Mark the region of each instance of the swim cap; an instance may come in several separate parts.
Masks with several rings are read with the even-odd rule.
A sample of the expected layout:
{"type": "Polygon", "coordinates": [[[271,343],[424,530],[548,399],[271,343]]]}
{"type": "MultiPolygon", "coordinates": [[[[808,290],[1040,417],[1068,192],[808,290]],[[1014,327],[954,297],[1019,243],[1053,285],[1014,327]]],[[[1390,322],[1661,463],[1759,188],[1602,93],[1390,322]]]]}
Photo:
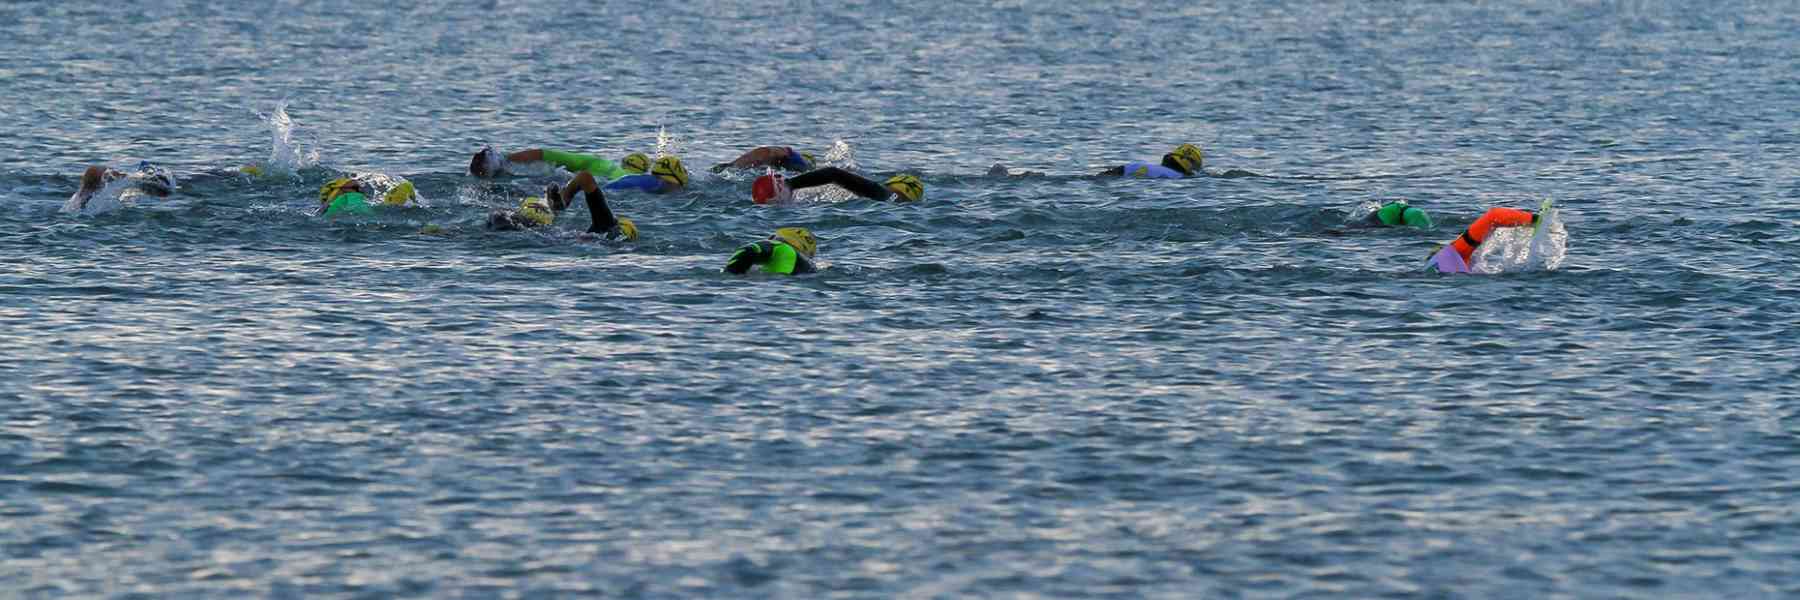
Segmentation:
{"type": "Polygon", "coordinates": [[[505,170],[506,157],[490,146],[486,146],[472,157],[469,168],[470,174],[479,177],[488,177],[500,174],[505,170]]]}
{"type": "Polygon", "coordinates": [[[778,228],[771,237],[792,246],[796,251],[811,259],[815,254],[817,246],[817,239],[808,229],[796,227],[778,228]]]}
{"type": "Polygon", "coordinates": [[[625,241],[635,241],[638,237],[638,230],[632,220],[625,218],[616,218],[616,229],[623,237],[625,241]]]}
{"type": "Polygon", "coordinates": [[[1431,229],[1434,225],[1426,212],[1421,209],[1412,207],[1408,207],[1402,214],[1402,223],[1407,226],[1422,229],[1431,229]]]}
{"type": "Polygon", "coordinates": [[[1170,153],[1185,169],[1190,174],[1197,172],[1202,168],[1204,161],[1204,155],[1200,148],[1192,144],[1183,144],[1170,153]]]}
{"type": "Polygon", "coordinates": [[[353,180],[348,178],[337,178],[325,184],[320,188],[319,197],[321,204],[327,204],[334,198],[348,188],[355,187],[357,183],[353,180]]]}
{"type": "Polygon", "coordinates": [[[550,224],[555,218],[548,202],[544,198],[532,197],[524,199],[517,212],[518,216],[534,225],[542,226],[550,224]]]}
{"type": "Polygon", "coordinates": [[[754,182],[752,188],[752,201],[757,204],[784,203],[792,200],[792,190],[785,181],[785,177],[778,173],[771,173],[758,177],[754,182]]]}
{"type": "Polygon", "coordinates": [[[647,155],[643,153],[631,153],[624,157],[620,163],[625,170],[635,174],[644,174],[650,170],[651,161],[647,155]]]}
{"type": "Polygon", "coordinates": [[[674,185],[685,186],[689,180],[689,174],[676,156],[666,156],[656,160],[650,171],[652,175],[674,185]]]}
{"type": "Polygon", "coordinates": [[[253,164],[245,165],[240,168],[241,173],[252,176],[260,176],[264,174],[264,170],[260,166],[253,164]]]}
{"type": "Polygon", "coordinates": [[[908,174],[900,174],[890,178],[882,185],[907,201],[921,201],[924,191],[924,186],[918,177],[908,174]]]}
{"type": "Polygon", "coordinates": [[[141,160],[131,177],[139,187],[155,195],[165,196],[171,193],[176,187],[176,181],[174,175],[166,169],[141,160]]]}
{"type": "Polygon", "coordinates": [[[396,206],[405,204],[414,197],[415,193],[414,185],[408,181],[404,181],[386,194],[383,199],[383,204],[396,206]]]}
{"type": "Polygon", "coordinates": [[[1376,218],[1383,226],[1404,226],[1422,229],[1430,229],[1433,225],[1428,215],[1421,209],[1410,207],[1405,201],[1395,201],[1383,205],[1375,213],[1376,218]]]}
{"type": "Polygon", "coordinates": [[[1379,207],[1375,214],[1381,224],[1387,226],[1395,226],[1401,224],[1402,220],[1402,214],[1408,206],[1405,202],[1397,201],[1390,202],[1379,207]]]}

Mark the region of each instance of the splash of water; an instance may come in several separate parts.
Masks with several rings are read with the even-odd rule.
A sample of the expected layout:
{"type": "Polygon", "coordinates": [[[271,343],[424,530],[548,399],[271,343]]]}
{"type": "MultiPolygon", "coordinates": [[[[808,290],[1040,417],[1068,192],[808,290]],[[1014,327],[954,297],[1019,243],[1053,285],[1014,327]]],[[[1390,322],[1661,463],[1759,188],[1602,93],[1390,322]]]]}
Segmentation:
{"type": "Polygon", "coordinates": [[[1476,250],[1471,266],[1472,272],[1488,274],[1559,269],[1566,256],[1568,234],[1557,209],[1552,208],[1541,215],[1542,231],[1534,235],[1535,227],[1512,227],[1495,229],[1476,250]]]}
{"type": "Polygon", "coordinates": [[[678,154],[681,150],[682,140],[667,132],[666,128],[659,125],[658,130],[654,153],[651,157],[654,159],[678,154]]]}
{"type": "Polygon", "coordinates": [[[821,161],[823,166],[834,166],[850,170],[857,170],[859,166],[855,158],[854,149],[845,141],[841,139],[834,141],[833,145],[826,151],[821,161]]]}
{"type": "MultiPolygon", "coordinates": [[[[822,157],[814,167],[837,167],[853,171],[858,168],[853,149],[846,141],[838,138],[822,157]]],[[[842,202],[857,197],[853,193],[835,185],[828,185],[794,191],[795,200],[801,202],[842,202]]]]}
{"type": "Polygon", "coordinates": [[[319,161],[319,151],[315,148],[311,148],[294,140],[294,122],[286,110],[290,102],[286,98],[277,103],[272,112],[265,115],[259,115],[269,127],[271,136],[271,147],[269,157],[264,164],[257,165],[265,175],[280,175],[293,176],[302,169],[316,166],[319,161]]]}

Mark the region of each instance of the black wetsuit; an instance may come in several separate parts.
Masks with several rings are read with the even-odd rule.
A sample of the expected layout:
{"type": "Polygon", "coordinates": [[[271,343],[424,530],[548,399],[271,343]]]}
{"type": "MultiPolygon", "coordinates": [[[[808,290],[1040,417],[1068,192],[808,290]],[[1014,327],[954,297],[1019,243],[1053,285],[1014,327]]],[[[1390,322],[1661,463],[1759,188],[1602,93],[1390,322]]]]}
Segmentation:
{"type": "MultiPolygon", "coordinates": [[[[585,198],[592,220],[588,232],[611,237],[623,237],[618,230],[619,223],[607,204],[603,191],[596,189],[590,192],[585,192],[585,198]]],[[[487,225],[490,229],[505,231],[528,229],[540,226],[536,222],[519,216],[517,211],[495,211],[489,214],[487,225]]],[[[559,213],[569,205],[562,200],[554,185],[545,191],[554,213],[559,213]]]]}
{"type": "Polygon", "coordinates": [[[836,167],[824,167],[786,179],[788,186],[794,190],[830,184],[835,184],[861,197],[877,200],[890,200],[893,193],[881,184],[846,170],[836,167]]]}

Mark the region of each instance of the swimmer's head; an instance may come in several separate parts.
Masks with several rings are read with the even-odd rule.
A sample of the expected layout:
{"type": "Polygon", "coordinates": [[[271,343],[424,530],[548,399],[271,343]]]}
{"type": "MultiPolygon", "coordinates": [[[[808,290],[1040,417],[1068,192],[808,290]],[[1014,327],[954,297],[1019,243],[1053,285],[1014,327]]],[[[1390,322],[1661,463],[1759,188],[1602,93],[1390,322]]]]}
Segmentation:
{"type": "Polygon", "coordinates": [[[616,227],[619,234],[626,241],[635,241],[638,237],[638,230],[633,221],[626,218],[616,218],[617,223],[616,227]]]}
{"type": "Polygon", "coordinates": [[[752,199],[755,204],[782,203],[791,201],[793,196],[791,187],[787,184],[783,175],[779,173],[771,173],[759,177],[753,182],[752,191],[752,199]]]}
{"type": "Polygon", "coordinates": [[[337,178],[325,184],[320,188],[318,196],[321,205],[327,205],[340,194],[351,191],[359,191],[360,187],[355,180],[348,178],[337,178]]]}
{"type": "Polygon", "coordinates": [[[409,181],[403,181],[383,196],[383,203],[392,206],[397,206],[404,205],[415,197],[415,186],[409,181]]]}
{"type": "Polygon", "coordinates": [[[643,153],[631,153],[624,157],[620,163],[623,169],[634,174],[642,174],[646,173],[650,170],[651,164],[649,157],[643,153]]]}
{"type": "Polygon", "coordinates": [[[491,177],[499,174],[504,158],[490,146],[486,146],[472,156],[469,166],[469,171],[472,176],[483,178],[491,177]]]}
{"type": "Polygon", "coordinates": [[[1421,229],[1429,229],[1433,227],[1432,221],[1424,210],[1415,207],[1411,207],[1404,201],[1395,201],[1382,205],[1372,216],[1374,220],[1385,226],[1403,226],[1421,229]]]}
{"type": "Polygon", "coordinates": [[[676,186],[685,186],[689,180],[688,172],[676,156],[666,156],[656,160],[651,169],[651,174],[669,184],[676,186]]]}
{"type": "Polygon", "coordinates": [[[921,180],[916,176],[908,174],[900,174],[892,177],[885,181],[883,186],[905,201],[918,201],[922,199],[924,192],[924,187],[921,180]]]}
{"type": "Polygon", "coordinates": [[[808,229],[797,227],[778,228],[771,237],[772,240],[786,243],[800,253],[808,258],[814,258],[818,243],[816,238],[808,229]]]}
{"type": "Polygon", "coordinates": [[[141,161],[137,168],[131,176],[138,188],[150,194],[161,197],[170,195],[176,187],[175,177],[168,170],[152,164],[147,161],[141,161]]]}
{"type": "Polygon", "coordinates": [[[517,218],[533,226],[541,226],[550,224],[554,219],[555,215],[550,204],[545,198],[532,197],[524,199],[516,213],[517,218]]]}
{"type": "Polygon", "coordinates": [[[1200,148],[1192,144],[1182,144],[1164,157],[1162,165],[1179,171],[1185,175],[1192,176],[1199,172],[1204,163],[1204,155],[1200,148]]]}

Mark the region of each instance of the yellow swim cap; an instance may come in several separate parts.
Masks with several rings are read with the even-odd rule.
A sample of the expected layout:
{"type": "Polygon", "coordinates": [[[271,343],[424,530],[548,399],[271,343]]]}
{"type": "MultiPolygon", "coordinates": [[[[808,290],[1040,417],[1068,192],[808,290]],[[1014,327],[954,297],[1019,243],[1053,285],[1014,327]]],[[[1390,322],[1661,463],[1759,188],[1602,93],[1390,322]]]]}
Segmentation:
{"type": "Polygon", "coordinates": [[[253,164],[245,165],[240,168],[241,173],[252,176],[260,176],[264,174],[264,170],[260,166],[253,164]]]}
{"type": "Polygon", "coordinates": [[[538,226],[549,225],[554,219],[554,213],[545,199],[537,197],[531,197],[524,200],[521,204],[517,214],[522,218],[538,226]]]}
{"type": "Polygon", "coordinates": [[[638,230],[633,221],[626,218],[617,218],[617,229],[623,236],[626,241],[635,241],[638,237],[638,230]]]}
{"type": "Polygon", "coordinates": [[[396,206],[405,204],[413,198],[415,194],[415,189],[413,184],[408,181],[404,181],[384,195],[383,204],[396,206]]]}
{"type": "Polygon", "coordinates": [[[689,174],[678,158],[671,156],[666,156],[656,160],[650,172],[657,177],[669,183],[680,186],[685,186],[689,180],[689,174]]]}
{"type": "Polygon", "coordinates": [[[924,186],[918,177],[906,173],[889,178],[883,186],[908,201],[921,201],[924,191],[924,186]]]}
{"type": "Polygon", "coordinates": [[[1200,148],[1192,144],[1182,144],[1170,154],[1190,172],[1197,172],[1202,168],[1204,161],[1204,155],[1200,148]]]}
{"type": "Polygon", "coordinates": [[[643,174],[649,171],[651,162],[648,156],[643,153],[631,153],[624,157],[620,163],[625,170],[635,174],[643,174]]]}
{"type": "Polygon", "coordinates": [[[319,195],[320,204],[328,204],[337,196],[341,194],[346,188],[355,186],[356,184],[354,180],[347,178],[337,178],[325,184],[320,188],[319,195]]]}
{"type": "Polygon", "coordinates": [[[799,252],[808,258],[812,258],[815,254],[817,246],[817,239],[808,229],[796,227],[779,228],[774,232],[773,237],[793,247],[799,252]]]}

